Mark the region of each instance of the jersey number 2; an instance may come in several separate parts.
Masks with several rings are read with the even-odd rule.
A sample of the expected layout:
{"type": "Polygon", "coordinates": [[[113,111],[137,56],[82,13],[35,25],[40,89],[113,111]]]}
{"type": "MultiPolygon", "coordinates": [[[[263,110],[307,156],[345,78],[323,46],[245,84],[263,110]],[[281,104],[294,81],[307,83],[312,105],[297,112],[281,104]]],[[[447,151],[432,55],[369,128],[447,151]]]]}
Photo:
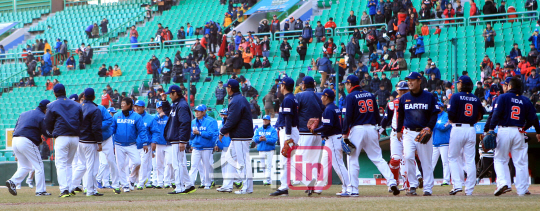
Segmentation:
{"type": "Polygon", "coordinates": [[[512,106],[511,111],[512,109],[511,115],[511,119],[518,120],[519,120],[519,116],[518,116],[520,113],[520,107],[518,106],[512,106]]]}
{"type": "Polygon", "coordinates": [[[473,105],[469,103],[465,104],[465,110],[464,112],[465,116],[470,117],[472,116],[473,112],[473,105]]]}
{"type": "Polygon", "coordinates": [[[367,111],[372,112],[374,111],[373,105],[373,101],[370,99],[369,99],[365,101],[364,100],[358,101],[358,106],[361,108],[359,109],[361,113],[366,113],[367,111]]]}

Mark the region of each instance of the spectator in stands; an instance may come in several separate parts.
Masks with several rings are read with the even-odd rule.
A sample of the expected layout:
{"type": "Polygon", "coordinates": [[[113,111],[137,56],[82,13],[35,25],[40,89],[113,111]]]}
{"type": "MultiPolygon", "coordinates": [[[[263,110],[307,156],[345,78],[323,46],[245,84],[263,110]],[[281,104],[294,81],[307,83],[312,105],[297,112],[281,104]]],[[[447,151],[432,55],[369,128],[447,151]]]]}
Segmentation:
{"type": "MultiPolygon", "coordinates": [[[[373,75],[370,86],[370,90],[374,91],[379,90],[379,85],[381,85],[381,83],[380,78],[379,78],[377,73],[373,73],[373,75]]],[[[331,84],[332,86],[332,90],[333,88],[333,84],[331,84]]]]}
{"type": "Polygon", "coordinates": [[[262,54],[263,57],[269,57],[270,44],[270,40],[269,40],[267,35],[265,35],[263,39],[259,45],[261,46],[262,54]]]}
{"type": "Polygon", "coordinates": [[[333,38],[329,38],[327,42],[324,43],[323,48],[323,53],[327,55],[330,59],[336,51],[337,47],[335,43],[333,38]]]}
{"type": "Polygon", "coordinates": [[[50,54],[52,54],[52,50],[51,46],[46,39],[45,41],[44,39],[44,51],[45,53],[48,49],[50,52],[50,54]]]}
{"type": "MultiPolygon", "coordinates": [[[[130,43],[138,43],[138,37],[139,35],[137,30],[136,29],[135,25],[134,24],[131,28],[130,33],[130,43]]],[[[139,46],[137,45],[131,45],[132,48],[136,48],[139,46]]]]}
{"type": "Polygon", "coordinates": [[[307,53],[307,42],[309,42],[301,37],[299,37],[298,45],[296,50],[300,57],[300,60],[303,61],[305,60],[305,57],[307,53]]]}
{"type": "Polygon", "coordinates": [[[303,27],[301,36],[303,40],[304,40],[306,44],[308,44],[312,38],[313,31],[311,26],[310,26],[308,21],[306,21],[304,27],[303,27]]]}
{"type": "MultiPolygon", "coordinates": [[[[512,50],[511,50],[509,55],[512,60],[514,60],[514,62],[518,62],[517,61],[522,55],[521,50],[519,48],[517,43],[514,43],[512,50]]],[[[529,38],[529,42],[531,39],[532,38],[529,38]]],[[[535,50],[537,49],[535,45],[535,50]]],[[[529,62],[531,62],[530,59],[529,62]]]]}
{"type": "Polygon", "coordinates": [[[52,68],[52,64],[51,55],[50,49],[47,49],[47,50],[43,57],[42,66],[42,73],[41,71],[42,76],[50,76],[52,68]]]}
{"type": "MultiPolygon", "coordinates": [[[[87,38],[92,38],[92,31],[94,27],[94,24],[89,25],[86,29],[85,32],[87,36],[87,38]]],[[[37,45],[37,42],[36,43],[37,45]]]]}
{"type": "MultiPolygon", "coordinates": [[[[40,39],[40,41],[38,47],[38,51],[43,51],[44,53],[44,43],[43,39],[40,39]]],[[[40,54],[42,54],[41,52],[40,54]]]]}
{"type": "MultiPolygon", "coordinates": [[[[369,0],[367,6],[367,7],[369,10],[369,14],[371,17],[370,19],[373,21],[375,15],[377,10],[378,1],[376,0],[369,0]]],[[[363,25],[365,24],[360,24],[363,25]]]]}
{"type": "Polygon", "coordinates": [[[25,81],[24,83],[23,79],[20,79],[18,84],[15,85],[18,87],[25,87],[25,81]]]}
{"type": "Polygon", "coordinates": [[[429,92],[435,91],[439,85],[440,85],[441,81],[440,79],[436,78],[436,74],[435,73],[431,73],[430,76],[430,78],[427,83],[427,87],[429,92]]]}
{"type": "Polygon", "coordinates": [[[421,55],[425,52],[424,43],[423,39],[425,39],[421,36],[419,36],[416,40],[416,45],[413,47],[414,51],[410,53],[412,54],[411,58],[421,58],[421,55]]]}
{"type": "Polygon", "coordinates": [[[404,50],[406,50],[407,40],[404,34],[403,36],[401,32],[397,32],[396,35],[397,35],[396,46],[396,54],[398,58],[404,58],[404,50]]]}
{"type": "Polygon", "coordinates": [[[290,45],[287,40],[287,38],[283,38],[283,41],[280,47],[281,55],[284,61],[288,62],[290,55],[291,46],[290,45]]]}
{"type": "Polygon", "coordinates": [[[84,53],[85,53],[85,64],[90,64],[92,63],[93,55],[93,49],[92,49],[90,44],[89,43],[86,47],[86,49],[84,53]]]}
{"type": "Polygon", "coordinates": [[[60,52],[60,60],[62,61],[66,60],[68,55],[67,53],[68,49],[67,50],[68,46],[67,46],[68,41],[66,40],[64,40],[58,51],[59,54],[60,52]]]}
{"type": "Polygon", "coordinates": [[[257,102],[258,96],[254,96],[250,101],[250,105],[252,117],[252,119],[258,119],[258,116],[261,115],[260,107],[257,102]]]}
{"type": "MultiPolygon", "coordinates": [[[[452,8],[452,4],[448,3],[446,8],[443,13],[446,19],[447,18],[453,18],[455,15],[455,11],[453,7],[452,8]]],[[[446,24],[450,23],[454,23],[454,20],[445,20],[444,24],[445,23],[446,24]]]]}
{"type": "Polygon", "coordinates": [[[159,75],[159,71],[158,70],[160,67],[160,62],[158,58],[157,59],[155,55],[152,55],[151,63],[151,67],[153,76],[153,84],[156,85],[158,84],[159,75]]]}
{"type": "MultiPolygon", "coordinates": [[[[496,35],[496,31],[492,28],[490,22],[486,23],[486,29],[484,29],[483,35],[485,43],[485,47],[486,49],[490,47],[494,47],[494,38],[496,35]]],[[[490,2],[492,1],[487,0],[486,3],[490,2]]],[[[486,6],[483,7],[486,8],[486,6]]],[[[486,17],[485,19],[487,19],[486,17]]]]}
{"type": "Polygon", "coordinates": [[[237,74],[237,75],[241,73],[240,72],[243,66],[244,66],[244,62],[242,57],[242,53],[241,51],[237,51],[235,55],[234,53],[233,59],[233,63],[232,68],[233,68],[233,72],[237,74]]]}
{"type": "Polygon", "coordinates": [[[98,72],[99,77],[107,77],[108,73],[107,75],[108,72],[105,64],[102,64],[102,65],[98,72]]]}
{"type": "Polygon", "coordinates": [[[91,33],[92,35],[91,39],[92,38],[97,38],[99,37],[99,33],[100,31],[98,26],[97,23],[94,23],[92,29],[91,33]]]}
{"type": "Polygon", "coordinates": [[[280,22],[278,18],[277,20],[277,15],[273,15],[273,18],[270,24],[270,30],[272,33],[273,35],[276,32],[282,31],[280,29],[280,22]]]}
{"type": "Polygon", "coordinates": [[[72,70],[76,69],[76,63],[73,56],[70,56],[66,62],[65,64],[67,69],[68,70],[72,70]]]}
{"type": "Polygon", "coordinates": [[[260,58],[257,57],[253,63],[253,68],[255,69],[262,68],[262,63],[260,59],[260,58]]]}
{"type": "Polygon", "coordinates": [[[251,53],[250,48],[246,48],[242,56],[243,60],[243,67],[247,70],[251,68],[251,62],[253,58],[253,54],[251,53]]]}
{"type": "Polygon", "coordinates": [[[501,78],[499,79],[505,78],[504,76],[505,74],[503,68],[501,68],[500,63],[496,63],[496,65],[494,69],[493,68],[492,76],[495,78],[501,78]]]}
{"type": "MultiPolygon", "coordinates": [[[[455,11],[456,17],[463,17],[464,15],[464,9],[461,3],[461,0],[456,0],[454,3],[453,8],[455,8],[455,11]]],[[[504,10],[504,1],[501,2],[501,3],[504,10]]],[[[506,13],[505,11],[502,13],[506,13]]]]}
{"type": "Polygon", "coordinates": [[[494,67],[493,63],[487,55],[486,54],[481,64],[481,69],[483,74],[482,78],[483,77],[491,76],[492,75],[493,67],[494,67]]]}
{"type": "Polygon", "coordinates": [[[204,60],[204,64],[208,71],[208,75],[215,75],[214,64],[215,63],[217,59],[213,52],[210,52],[208,57],[204,60]]]}
{"type": "MultiPolygon", "coordinates": [[[[375,97],[379,100],[377,102],[378,106],[385,108],[389,99],[391,95],[389,91],[385,89],[385,87],[382,83],[381,85],[380,83],[379,88],[375,93],[375,97]]],[[[377,74],[373,75],[376,76],[376,75],[377,74]]]]}
{"type": "Polygon", "coordinates": [[[477,86],[474,93],[475,96],[481,99],[484,99],[485,93],[485,91],[482,85],[482,82],[478,81],[476,84],[477,86]]]}
{"type": "Polygon", "coordinates": [[[533,90],[533,89],[537,90],[540,86],[540,76],[536,71],[535,69],[532,69],[530,75],[526,80],[527,90],[528,88],[529,94],[531,94],[535,93],[533,90]]]}
{"type": "Polygon", "coordinates": [[[323,27],[320,21],[317,21],[317,25],[315,31],[315,35],[317,43],[322,42],[323,42],[323,38],[325,34],[325,30],[324,25],[323,27]]]}
{"type": "Polygon", "coordinates": [[[107,90],[105,89],[103,89],[103,93],[101,97],[101,105],[105,107],[106,108],[110,107],[109,106],[109,102],[114,103],[111,98],[107,92],[107,90]]]}
{"type": "MultiPolygon", "coordinates": [[[[380,63],[377,68],[376,68],[374,72],[381,72],[388,71],[392,70],[390,68],[390,64],[386,63],[387,62],[383,59],[380,59],[380,63]]],[[[376,86],[375,85],[374,90],[377,90],[378,87],[376,86]]]]}
{"type": "Polygon", "coordinates": [[[191,82],[199,82],[200,78],[200,74],[201,72],[198,65],[194,64],[192,64],[192,67],[190,73],[191,82]]]}
{"type": "Polygon", "coordinates": [[[360,25],[368,25],[372,24],[372,20],[368,14],[365,11],[362,13],[360,25]]]}
{"type": "Polygon", "coordinates": [[[437,79],[441,79],[441,74],[439,69],[437,68],[435,63],[433,61],[430,66],[430,68],[425,70],[425,73],[429,75],[434,74],[437,79]]]}
{"type": "MultiPolygon", "coordinates": [[[[528,11],[536,11],[538,7],[538,5],[537,0],[527,0],[525,3],[525,9],[528,11]]],[[[529,16],[533,16],[533,14],[529,14],[529,16]]]]}
{"type": "Polygon", "coordinates": [[[440,35],[441,31],[441,28],[440,30],[439,26],[434,27],[436,28],[435,33],[434,31],[434,35],[440,35]]]}
{"type": "MultiPolygon", "coordinates": [[[[300,32],[303,28],[303,23],[301,19],[300,18],[296,19],[296,20],[293,25],[295,31],[296,30],[300,30],[300,32]]],[[[294,34],[301,35],[301,33],[300,33],[296,33],[294,34]]]]}
{"type": "Polygon", "coordinates": [[[337,26],[335,22],[334,22],[332,17],[330,17],[328,21],[329,22],[326,22],[324,26],[325,26],[326,29],[330,28],[335,29],[337,26]]]}
{"type": "MultiPolygon", "coordinates": [[[[350,16],[347,19],[347,21],[349,26],[356,26],[357,24],[357,18],[354,14],[354,11],[351,10],[350,12],[350,16]]],[[[320,23],[320,21],[317,22],[320,23]]]]}
{"type": "Polygon", "coordinates": [[[429,28],[426,24],[422,24],[421,30],[421,34],[422,36],[426,36],[430,34],[429,29],[429,28]]]}
{"type": "Polygon", "coordinates": [[[262,67],[264,68],[268,68],[271,67],[271,64],[267,57],[263,57],[262,67]]]}
{"type": "Polygon", "coordinates": [[[172,40],[173,38],[173,36],[171,32],[168,27],[166,27],[162,30],[161,35],[161,42],[163,43],[165,41],[172,40]]]}
{"type": "Polygon", "coordinates": [[[382,85],[386,88],[384,89],[390,91],[392,90],[392,84],[391,82],[387,77],[386,73],[382,72],[384,73],[381,73],[380,85],[382,85]]]}
{"type": "Polygon", "coordinates": [[[218,87],[216,87],[214,94],[215,94],[216,100],[216,105],[223,105],[224,101],[224,99],[227,95],[226,89],[223,86],[223,82],[221,81],[218,82],[218,87]]]}
{"type": "Polygon", "coordinates": [[[365,72],[363,78],[360,83],[360,87],[361,86],[363,90],[370,92],[373,91],[370,88],[371,83],[371,79],[372,79],[368,72],[365,72]]]}
{"type": "Polygon", "coordinates": [[[32,87],[35,86],[35,82],[33,78],[33,77],[30,76],[27,80],[26,82],[26,86],[28,87],[32,87]]]}
{"type": "Polygon", "coordinates": [[[534,45],[537,50],[540,45],[540,41],[539,30],[537,29],[535,29],[533,33],[529,38],[528,41],[529,41],[534,45]]]}
{"type": "Polygon", "coordinates": [[[117,77],[122,75],[122,72],[120,68],[119,68],[117,64],[115,64],[114,67],[112,77],[117,77]]]}
{"type": "Polygon", "coordinates": [[[377,24],[381,24],[385,23],[385,16],[381,11],[377,10],[377,13],[374,18],[374,22],[372,23],[377,24]]]}
{"type": "Polygon", "coordinates": [[[355,68],[355,57],[357,49],[357,42],[355,38],[351,38],[350,42],[347,44],[346,51],[347,55],[349,58],[349,68],[351,68],[350,72],[351,72],[355,69],[352,68],[355,68]]]}
{"type": "Polygon", "coordinates": [[[317,63],[316,63],[319,73],[321,73],[321,81],[320,85],[322,89],[322,86],[327,83],[326,82],[328,75],[332,73],[332,64],[331,62],[328,58],[327,54],[325,53],[322,58],[318,59],[317,63]]]}
{"type": "Polygon", "coordinates": [[[274,102],[278,101],[277,100],[275,96],[275,92],[272,88],[269,93],[267,93],[263,99],[262,101],[263,101],[265,112],[266,115],[270,115],[272,119],[275,115],[274,108],[274,102]]]}

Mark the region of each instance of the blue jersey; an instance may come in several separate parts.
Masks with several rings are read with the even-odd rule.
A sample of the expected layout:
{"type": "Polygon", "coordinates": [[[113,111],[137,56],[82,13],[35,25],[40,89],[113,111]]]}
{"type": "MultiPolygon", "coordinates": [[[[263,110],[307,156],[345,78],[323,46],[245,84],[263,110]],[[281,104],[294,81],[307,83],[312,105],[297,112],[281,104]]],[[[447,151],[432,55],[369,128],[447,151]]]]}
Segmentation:
{"type": "Polygon", "coordinates": [[[455,94],[450,98],[450,102],[448,106],[447,105],[448,119],[453,123],[457,123],[470,124],[472,125],[476,123],[482,118],[485,113],[485,110],[482,105],[479,98],[471,93],[467,92],[460,92],[455,94]]]}
{"type": "Polygon", "coordinates": [[[403,129],[403,127],[413,130],[421,129],[427,127],[433,130],[437,120],[438,114],[440,110],[439,106],[438,106],[436,97],[432,94],[426,91],[421,90],[421,93],[413,95],[410,91],[402,96],[399,101],[398,112],[398,117],[397,130],[401,132],[403,129]]]}
{"type": "Polygon", "coordinates": [[[447,146],[449,145],[449,140],[452,127],[452,125],[448,123],[448,116],[446,112],[442,112],[438,114],[438,117],[437,122],[433,130],[433,145],[434,147],[447,146]]]}
{"type": "Polygon", "coordinates": [[[286,94],[282,103],[279,109],[279,113],[278,118],[276,123],[276,127],[285,127],[286,131],[286,134],[290,135],[291,133],[292,127],[297,127],[299,123],[298,112],[298,102],[293,94],[294,93],[290,93],[286,94]]]}
{"type": "MultiPolygon", "coordinates": [[[[493,129],[497,126],[512,126],[523,127],[527,124],[538,124],[538,119],[536,115],[536,111],[533,105],[529,99],[521,95],[520,95],[518,91],[512,89],[506,93],[498,97],[493,109],[494,109],[493,114],[490,125],[490,129],[493,129]]],[[[535,127],[538,134],[540,128],[535,127]]]]}
{"type": "Polygon", "coordinates": [[[328,103],[322,115],[322,126],[314,130],[316,133],[321,132],[322,137],[326,138],[327,137],[334,135],[341,134],[342,130],[341,123],[340,115],[341,117],[341,112],[338,107],[333,103],[335,102],[328,103]]]}
{"type": "Polygon", "coordinates": [[[370,92],[364,91],[358,87],[353,89],[353,90],[346,98],[345,116],[343,122],[343,134],[348,134],[349,130],[353,127],[357,125],[363,125],[367,124],[376,125],[380,122],[381,118],[378,112],[378,108],[377,101],[374,95],[370,92]]]}

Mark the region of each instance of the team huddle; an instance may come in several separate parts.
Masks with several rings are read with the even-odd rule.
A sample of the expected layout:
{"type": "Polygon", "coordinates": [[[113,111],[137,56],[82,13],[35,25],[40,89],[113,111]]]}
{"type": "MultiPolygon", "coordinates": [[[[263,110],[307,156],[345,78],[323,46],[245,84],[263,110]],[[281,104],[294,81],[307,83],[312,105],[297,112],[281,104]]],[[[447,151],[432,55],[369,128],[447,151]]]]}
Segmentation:
{"type": "MultiPolygon", "coordinates": [[[[189,194],[196,191],[195,182],[200,175],[201,188],[210,189],[214,187],[213,151],[222,150],[220,161],[223,183],[218,192],[232,192],[234,187],[240,188],[235,194],[253,194],[253,175],[249,153],[251,143],[255,141],[264,169],[264,185],[270,185],[275,144],[279,141],[280,149],[281,185],[269,196],[287,196],[290,187],[304,187],[308,195],[321,194],[325,186],[332,182],[324,172],[334,170],[342,182],[342,190],[335,195],[343,197],[359,197],[359,154],[363,149],[386,180],[388,191],[395,195],[407,190],[407,195],[417,195],[417,189],[423,188],[423,196],[431,196],[434,184],[433,169],[440,154],[450,164],[444,168],[445,184],[451,180],[453,187],[449,194],[454,195],[464,190],[466,195],[472,195],[476,182],[475,152],[476,134],[474,126],[486,113],[479,99],[472,94],[473,82],[468,76],[461,76],[457,82],[458,93],[453,95],[447,108],[447,120],[443,122],[437,119],[445,113],[434,95],[421,89],[421,75],[413,72],[396,85],[397,98],[388,103],[384,117],[379,115],[376,96],[362,89],[358,77],[349,74],[344,83],[348,92],[343,109],[339,109],[334,102],[337,93],[327,88],[320,94],[315,93],[315,80],[309,76],[304,77],[301,92],[294,96],[294,80],[288,77],[281,79],[279,90],[284,96],[275,126],[271,126],[270,115],[263,116],[263,125],[254,132],[250,106],[246,98],[241,95],[238,80],[230,79],[225,86],[229,96],[229,105],[219,113],[223,120],[219,127],[217,121],[207,115],[205,105],[195,106],[194,116],[179,86],[171,85],[166,93],[172,99],[172,105],[167,101],[157,102],[157,115],[151,115],[145,111],[145,102],[123,98],[120,111],[93,103],[95,96],[94,89],[88,88],[80,95],[75,94],[67,98],[64,86],[58,83],[53,88],[57,101],[42,100],[36,109],[22,113],[17,122],[13,136],[13,150],[18,160],[18,171],[5,183],[10,193],[17,196],[17,188],[30,172],[35,171],[36,196],[47,196],[44,171],[38,148],[42,141],[42,136],[54,138],[55,162],[61,198],[82,192],[87,196],[103,196],[97,189],[110,187],[115,194],[148,188],[174,188],[168,195],[189,194]],[[380,134],[386,135],[386,126],[393,128],[390,136],[391,162],[384,161],[379,143],[380,134]],[[307,163],[322,163],[321,167],[306,175],[323,175],[323,179],[303,177],[305,173],[291,164],[299,161],[307,163]],[[432,136],[434,129],[451,130],[448,144],[438,144],[432,136]],[[189,172],[185,151],[188,142],[192,149],[189,172]],[[404,180],[402,189],[398,188],[400,174],[404,180]],[[344,152],[347,156],[347,166],[343,161],[344,152]],[[416,155],[420,162],[421,172],[416,162],[416,155]]],[[[504,93],[494,100],[493,110],[485,126],[492,132],[498,126],[498,136],[490,132],[494,142],[485,148],[494,150],[494,164],[497,177],[497,188],[494,195],[498,196],[511,190],[511,180],[508,165],[510,153],[516,168],[515,184],[518,195],[529,194],[527,145],[524,131],[533,125],[540,139],[540,127],[533,104],[521,94],[521,80],[508,77],[503,84],[504,93]]]]}

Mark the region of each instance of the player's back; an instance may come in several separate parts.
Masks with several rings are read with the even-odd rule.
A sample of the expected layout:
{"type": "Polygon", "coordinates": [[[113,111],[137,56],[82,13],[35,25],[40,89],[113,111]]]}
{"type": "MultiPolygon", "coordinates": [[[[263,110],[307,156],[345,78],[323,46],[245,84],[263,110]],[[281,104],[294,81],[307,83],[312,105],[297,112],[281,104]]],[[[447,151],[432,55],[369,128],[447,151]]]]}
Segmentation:
{"type": "Polygon", "coordinates": [[[285,119],[285,115],[291,115],[292,121],[291,123],[292,127],[297,127],[299,123],[298,110],[298,102],[295,97],[293,93],[290,93],[286,94],[282,103],[279,109],[278,120],[277,118],[276,126],[279,127],[285,127],[286,125],[285,119]]]}
{"type": "Polygon", "coordinates": [[[502,95],[500,95],[495,104],[494,107],[494,124],[502,126],[514,126],[523,127],[527,120],[535,119],[536,111],[529,99],[521,95],[517,94],[513,92],[509,92],[502,95]]]}
{"type": "Polygon", "coordinates": [[[478,122],[480,116],[485,113],[479,98],[471,93],[467,92],[460,92],[453,95],[447,108],[448,115],[449,119],[454,123],[474,124],[478,122]]]}
{"type": "Polygon", "coordinates": [[[347,96],[346,103],[346,110],[347,126],[352,127],[356,125],[361,125],[368,124],[375,125],[379,123],[380,117],[378,112],[378,108],[375,96],[371,93],[366,91],[361,90],[352,92],[347,96]]]}

